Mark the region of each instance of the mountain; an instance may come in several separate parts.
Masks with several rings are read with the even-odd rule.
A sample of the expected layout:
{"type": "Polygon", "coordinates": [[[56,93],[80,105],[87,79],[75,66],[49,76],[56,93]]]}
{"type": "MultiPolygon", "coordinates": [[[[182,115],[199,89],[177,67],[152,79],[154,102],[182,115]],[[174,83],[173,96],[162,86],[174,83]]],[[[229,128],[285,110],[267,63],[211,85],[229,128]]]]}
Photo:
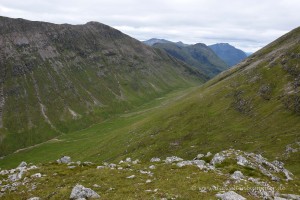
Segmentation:
{"type": "Polygon", "coordinates": [[[217,43],[219,44],[210,45],[209,47],[229,66],[233,66],[237,64],[246,58],[248,58],[247,57],[246,53],[239,49],[238,49],[231,45],[227,43],[217,43]]]}
{"type": "Polygon", "coordinates": [[[164,50],[169,54],[174,57],[188,64],[189,65],[193,66],[200,70],[210,77],[212,77],[221,72],[227,69],[228,67],[211,49],[204,44],[200,43],[193,45],[184,45],[173,43],[157,43],[153,45],[153,47],[164,50]]]}
{"type": "Polygon", "coordinates": [[[145,44],[149,46],[152,46],[157,43],[171,43],[173,42],[163,39],[152,38],[150,39],[142,42],[145,44]]]}
{"type": "Polygon", "coordinates": [[[101,199],[217,199],[299,199],[300,171],[300,112],[299,89],[300,71],[299,67],[300,49],[300,28],[297,28],[268,45],[232,68],[222,73],[201,86],[175,92],[156,99],[138,108],[82,130],[60,136],[54,140],[9,155],[1,160],[0,165],[4,169],[0,171],[1,191],[0,196],[4,199],[27,199],[33,197],[39,197],[43,199],[68,199],[79,190],[82,194],[89,193],[101,195],[101,199]],[[33,166],[20,161],[33,162],[33,166]]]}
{"type": "Polygon", "coordinates": [[[50,139],[58,135],[87,127],[94,123],[102,121],[111,115],[132,109],[150,100],[177,89],[191,86],[206,81],[207,77],[196,70],[175,59],[159,49],[154,49],[106,25],[96,22],[90,22],[83,25],[55,24],[0,17],[0,136],[0,155],[4,155],[18,149],[50,139]]]}

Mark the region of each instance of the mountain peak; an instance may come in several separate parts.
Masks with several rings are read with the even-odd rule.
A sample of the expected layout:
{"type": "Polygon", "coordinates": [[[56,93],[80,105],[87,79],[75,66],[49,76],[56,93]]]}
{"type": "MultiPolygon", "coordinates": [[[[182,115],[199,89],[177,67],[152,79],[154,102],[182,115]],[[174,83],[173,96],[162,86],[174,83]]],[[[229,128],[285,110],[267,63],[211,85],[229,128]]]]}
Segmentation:
{"type": "Polygon", "coordinates": [[[236,65],[247,57],[246,53],[239,49],[233,46],[228,43],[218,43],[209,46],[220,58],[230,66],[236,65]]]}

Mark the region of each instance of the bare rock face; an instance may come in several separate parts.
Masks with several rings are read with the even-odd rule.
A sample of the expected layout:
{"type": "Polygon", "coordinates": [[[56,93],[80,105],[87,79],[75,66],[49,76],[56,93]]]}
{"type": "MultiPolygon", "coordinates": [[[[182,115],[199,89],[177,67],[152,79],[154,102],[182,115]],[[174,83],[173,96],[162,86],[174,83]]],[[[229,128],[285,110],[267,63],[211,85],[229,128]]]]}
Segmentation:
{"type": "Polygon", "coordinates": [[[100,198],[100,194],[99,196],[96,192],[89,188],[85,188],[84,186],[77,184],[72,190],[70,197],[71,200],[86,199],[96,199],[100,198]]]}

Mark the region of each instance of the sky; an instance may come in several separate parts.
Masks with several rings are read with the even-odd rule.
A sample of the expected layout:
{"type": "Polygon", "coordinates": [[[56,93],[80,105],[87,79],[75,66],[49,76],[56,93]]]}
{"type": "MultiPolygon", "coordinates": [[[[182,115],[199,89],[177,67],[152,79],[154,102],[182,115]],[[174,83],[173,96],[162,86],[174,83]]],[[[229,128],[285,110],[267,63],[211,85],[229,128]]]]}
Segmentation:
{"type": "Polygon", "coordinates": [[[216,43],[229,43],[247,52],[254,52],[284,34],[300,25],[300,0],[121,0],[117,1],[111,0],[0,0],[0,15],[2,16],[57,23],[83,24],[89,21],[97,21],[113,27],[139,40],[146,40],[152,38],[161,38],[176,42],[181,41],[188,44],[203,43],[208,45],[216,43]]]}

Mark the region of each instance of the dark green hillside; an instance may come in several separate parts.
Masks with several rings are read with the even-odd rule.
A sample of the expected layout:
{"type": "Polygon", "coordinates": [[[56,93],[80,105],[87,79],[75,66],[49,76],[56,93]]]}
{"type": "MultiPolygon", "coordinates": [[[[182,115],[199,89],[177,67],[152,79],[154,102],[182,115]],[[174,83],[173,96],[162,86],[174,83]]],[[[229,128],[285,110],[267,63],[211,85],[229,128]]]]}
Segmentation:
{"type": "Polygon", "coordinates": [[[153,47],[165,50],[168,53],[174,57],[190,65],[195,67],[200,70],[206,74],[210,77],[212,77],[225,70],[228,68],[227,64],[226,64],[208,47],[204,44],[199,43],[194,45],[188,45],[186,46],[174,43],[157,43],[153,45],[153,47]]]}

